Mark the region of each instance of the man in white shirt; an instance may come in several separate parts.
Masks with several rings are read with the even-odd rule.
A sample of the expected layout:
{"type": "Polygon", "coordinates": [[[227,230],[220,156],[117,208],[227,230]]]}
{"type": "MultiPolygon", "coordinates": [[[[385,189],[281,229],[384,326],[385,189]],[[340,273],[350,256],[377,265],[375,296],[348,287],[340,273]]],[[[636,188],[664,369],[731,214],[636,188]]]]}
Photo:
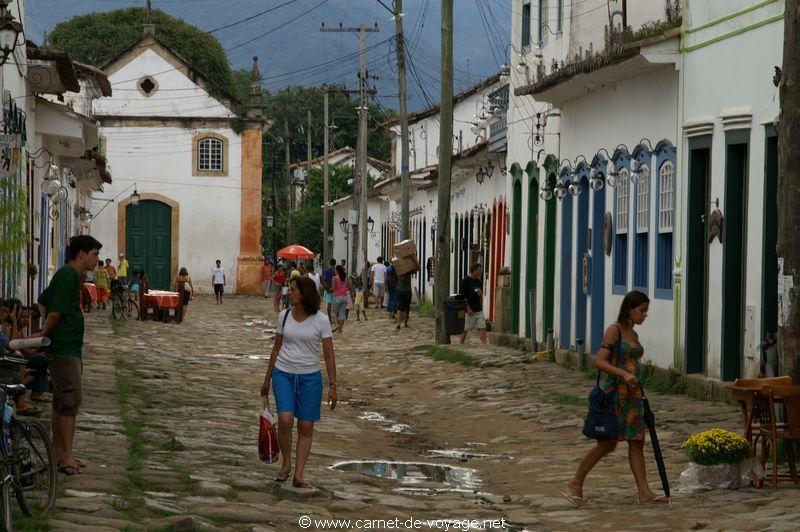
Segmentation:
{"type": "Polygon", "coordinates": [[[370,283],[372,287],[372,294],[374,297],[375,303],[379,308],[383,308],[383,305],[386,267],[383,262],[383,258],[379,256],[375,264],[371,267],[370,276],[370,283]]]}
{"type": "Polygon", "coordinates": [[[212,271],[212,282],[217,304],[222,304],[222,300],[224,291],[224,286],[226,283],[225,269],[221,267],[221,259],[216,259],[216,267],[212,271]]]}
{"type": "Polygon", "coordinates": [[[322,293],[322,283],[321,278],[319,274],[315,272],[315,268],[313,264],[312,264],[307,267],[307,271],[306,276],[313,280],[317,288],[318,292],[322,293]]]}

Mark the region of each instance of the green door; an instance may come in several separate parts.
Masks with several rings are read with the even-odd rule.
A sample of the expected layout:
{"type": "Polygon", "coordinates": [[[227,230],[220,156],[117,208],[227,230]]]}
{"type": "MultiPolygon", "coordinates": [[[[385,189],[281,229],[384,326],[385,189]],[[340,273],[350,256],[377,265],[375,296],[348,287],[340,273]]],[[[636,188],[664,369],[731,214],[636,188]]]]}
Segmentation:
{"type": "MultiPolygon", "coordinates": [[[[544,246],[543,312],[543,343],[547,342],[547,333],[553,326],[555,287],[556,249],[556,199],[551,199],[545,205],[544,246]]],[[[558,166],[558,159],[550,153],[545,159],[543,164],[546,174],[545,178],[549,186],[553,187],[555,185],[558,166]]]]}
{"type": "Polygon", "coordinates": [[[515,334],[519,333],[520,306],[522,274],[521,269],[521,233],[522,219],[521,215],[522,189],[521,183],[522,169],[517,163],[513,163],[510,172],[513,176],[511,213],[512,217],[512,262],[511,271],[512,275],[510,329],[511,333],[515,334]]]}
{"type": "Polygon", "coordinates": [[[538,219],[539,199],[538,190],[539,168],[532,160],[525,169],[528,175],[528,201],[527,222],[528,226],[526,248],[526,288],[524,293],[525,323],[526,337],[532,338],[535,349],[536,338],[532,337],[531,325],[530,292],[536,288],[538,249],[538,219]]]}
{"type": "Polygon", "coordinates": [[[722,381],[732,381],[741,376],[741,370],[743,361],[745,265],[747,210],[747,169],[748,155],[747,132],[728,133],[726,151],[725,205],[726,209],[723,231],[724,244],[723,249],[722,332],[722,381]]]}
{"type": "Polygon", "coordinates": [[[126,254],[132,270],[146,270],[150,289],[169,290],[171,283],[171,240],[172,232],[171,219],[172,215],[171,207],[161,202],[150,200],[143,200],[137,205],[127,205],[126,210],[126,254]]]}
{"type": "Polygon", "coordinates": [[[689,150],[689,180],[687,238],[687,273],[686,278],[687,286],[686,325],[686,373],[704,373],[706,369],[707,309],[708,241],[708,196],[711,158],[711,147],[710,138],[703,138],[690,141],[689,150]]]}

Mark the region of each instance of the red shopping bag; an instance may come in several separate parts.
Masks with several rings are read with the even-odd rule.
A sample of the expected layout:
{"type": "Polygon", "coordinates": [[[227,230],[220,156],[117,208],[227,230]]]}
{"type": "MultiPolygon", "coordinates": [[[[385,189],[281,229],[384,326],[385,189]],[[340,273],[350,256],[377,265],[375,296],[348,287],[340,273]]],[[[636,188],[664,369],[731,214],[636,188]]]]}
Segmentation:
{"type": "Polygon", "coordinates": [[[261,461],[269,463],[275,463],[279,458],[279,447],[277,433],[277,420],[275,415],[270,411],[268,399],[264,398],[262,411],[259,417],[260,430],[259,428],[258,448],[261,461]]]}

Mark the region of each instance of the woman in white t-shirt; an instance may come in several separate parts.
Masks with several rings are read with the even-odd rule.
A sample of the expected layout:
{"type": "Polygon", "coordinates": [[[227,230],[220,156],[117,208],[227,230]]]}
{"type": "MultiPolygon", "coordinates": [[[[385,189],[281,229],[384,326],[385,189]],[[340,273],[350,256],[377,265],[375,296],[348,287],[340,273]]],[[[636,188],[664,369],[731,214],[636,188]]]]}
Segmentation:
{"type": "Polygon", "coordinates": [[[287,481],[291,473],[292,427],[297,417],[298,432],[297,453],[293,483],[294,487],[310,489],[314,487],[303,479],[304,468],[311,450],[314,423],[320,419],[323,383],[319,359],[319,347],[322,343],[329,383],[328,401],[333,411],[337,402],[336,371],[331,327],[327,316],[320,311],[320,296],[314,282],[306,277],[297,277],[289,280],[289,295],[292,307],[279,313],[277,332],[268,367],[261,390],[261,397],[268,395],[271,382],[278,413],[278,438],[283,462],[275,481],[282,482],[287,481]]]}

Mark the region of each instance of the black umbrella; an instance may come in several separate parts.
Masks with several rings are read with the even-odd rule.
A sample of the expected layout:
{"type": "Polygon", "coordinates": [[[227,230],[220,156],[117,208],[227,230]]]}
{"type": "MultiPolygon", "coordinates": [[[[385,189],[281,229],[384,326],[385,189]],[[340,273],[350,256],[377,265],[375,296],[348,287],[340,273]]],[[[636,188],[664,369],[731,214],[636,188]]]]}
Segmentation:
{"type": "Polygon", "coordinates": [[[647,399],[644,393],[644,390],[640,383],[640,389],[642,393],[644,412],[644,420],[649,430],[651,442],[653,447],[654,455],[662,484],[663,490],[667,499],[670,509],[672,509],[669,482],[667,475],[662,452],[659,442],[655,426],[655,422],[654,415],[647,399]]]}

